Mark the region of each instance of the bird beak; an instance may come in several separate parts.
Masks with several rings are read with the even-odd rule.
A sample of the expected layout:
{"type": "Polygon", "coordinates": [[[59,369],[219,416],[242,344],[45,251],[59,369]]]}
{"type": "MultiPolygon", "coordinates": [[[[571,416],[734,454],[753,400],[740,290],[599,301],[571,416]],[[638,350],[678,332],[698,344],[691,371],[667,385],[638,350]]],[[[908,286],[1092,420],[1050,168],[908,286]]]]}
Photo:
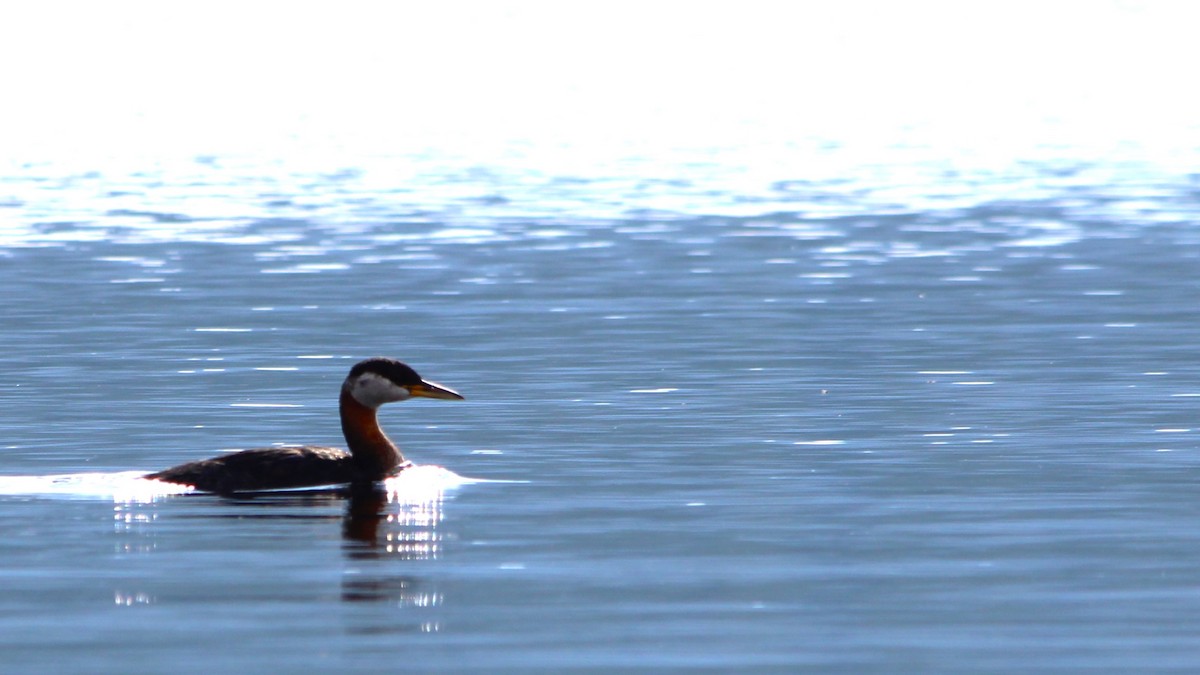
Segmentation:
{"type": "Polygon", "coordinates": [[[450,400],[464,400],[464,397],[455,391],[447,387],[428,381],[422,381],[420,384],[410,385],[407,388],[411,396],[450,400]]]}

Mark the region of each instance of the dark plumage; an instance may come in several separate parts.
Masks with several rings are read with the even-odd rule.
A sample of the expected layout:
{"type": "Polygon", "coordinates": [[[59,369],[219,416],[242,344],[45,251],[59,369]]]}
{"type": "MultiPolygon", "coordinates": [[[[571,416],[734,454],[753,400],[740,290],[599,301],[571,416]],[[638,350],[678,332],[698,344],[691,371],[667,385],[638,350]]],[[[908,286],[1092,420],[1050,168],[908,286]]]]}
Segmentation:
{"type": "Polygon", "coordinates": [[[236,492],[348,483],[360,483],[373,480],[356,466],[352,454],[341,448],[313,446],[251,449],[213,458],[186,463],[148,475],[147,478],[193,486],[199,490],[224,494],[236,492]]]}

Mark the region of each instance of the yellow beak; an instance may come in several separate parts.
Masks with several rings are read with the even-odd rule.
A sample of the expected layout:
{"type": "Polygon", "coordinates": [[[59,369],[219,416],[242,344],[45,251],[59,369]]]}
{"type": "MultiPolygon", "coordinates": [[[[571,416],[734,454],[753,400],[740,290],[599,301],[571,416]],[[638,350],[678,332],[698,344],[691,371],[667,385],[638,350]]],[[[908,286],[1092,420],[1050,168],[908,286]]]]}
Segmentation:
{"type": "Polygon", "coordinates": [[[464,400],[464,397],[455,391],[447,387],[428,381],[422,381],[420,384],[410,385],[407,388],[411,396],[416,397],[423,397],[448,400],[464,400]]]}

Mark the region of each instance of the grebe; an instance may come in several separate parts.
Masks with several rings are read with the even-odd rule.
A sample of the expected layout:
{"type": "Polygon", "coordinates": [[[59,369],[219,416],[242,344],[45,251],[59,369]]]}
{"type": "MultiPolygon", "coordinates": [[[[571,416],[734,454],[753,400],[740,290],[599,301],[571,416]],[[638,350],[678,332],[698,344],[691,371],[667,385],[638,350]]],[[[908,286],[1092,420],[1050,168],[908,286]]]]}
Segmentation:
{"type": "Polygon", "coordinates": [[[353,366],[341,387],[339,406],[342,430],[349,449],[315,446],[251,449],[209,459],[187,463],[147,475],[146,478],[192,486],[199,490],[224,494],[236,492],[349,483],[355,487],[368,486],[411,466],[399,449],[384,433],[377,422],[376,411],[383,404],[419,397],[463,401],[463,396],[448,388],[425,380],[406,364],[393,359],[378,357],[362,361],[353,366]]]}

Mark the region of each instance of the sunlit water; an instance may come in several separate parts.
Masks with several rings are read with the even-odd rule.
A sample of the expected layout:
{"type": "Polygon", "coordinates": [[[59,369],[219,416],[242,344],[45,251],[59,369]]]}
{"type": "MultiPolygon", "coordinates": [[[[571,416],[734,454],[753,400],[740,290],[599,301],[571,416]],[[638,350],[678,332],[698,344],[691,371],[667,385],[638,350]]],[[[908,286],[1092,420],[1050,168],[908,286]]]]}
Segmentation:
{"type": "Polygon", "coordinates": [[[845,672],[1187,671],[1200,661],[1200,536],[1197,532],[1200,373],[1195,348],[1200,315],[1200,184],[1175,155],[1136,147],[1120,161],[1092,148],[1040,146],[1020,161],[952,156],[921,142],[868,151],[848,144],[760,139],[756,145],[643,151],[517,147],[476,156],[451,152],[284,162],[246,156],[13,162],[0,179],[0,282],[3,286],[0,430],[0,650],[12,670],[234,672],[315,670],[636,668],[799,669],[845,672]],[[223,499],[146,484],[141,473],[229,450],[278,443],[340,444],[335,393],[352,362],[369,355],[395,356],[467,396],[466,402],[414,401],[382,409],[382,425],[426,471],[364,503],[329,490],[223,499]]]}

